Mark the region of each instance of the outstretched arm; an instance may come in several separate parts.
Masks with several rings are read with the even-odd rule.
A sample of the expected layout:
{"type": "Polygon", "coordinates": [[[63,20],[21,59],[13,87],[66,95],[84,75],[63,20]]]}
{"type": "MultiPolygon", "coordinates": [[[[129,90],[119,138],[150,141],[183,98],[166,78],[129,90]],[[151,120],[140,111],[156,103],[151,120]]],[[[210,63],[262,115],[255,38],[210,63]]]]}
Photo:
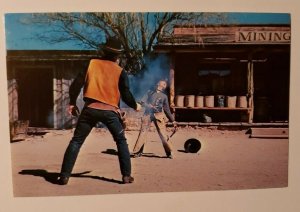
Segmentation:
{"type": "Polygon", "coordinates": [[[129,87],[129,82],[128,77],[125,71],[126,70],[122,70],[122,71],[119,82],[119,88],[122,99],[128,106],[136,110],[140,110],[141,108],[140,104],[136,103],[135,99],[132,94],[129,87]]]}

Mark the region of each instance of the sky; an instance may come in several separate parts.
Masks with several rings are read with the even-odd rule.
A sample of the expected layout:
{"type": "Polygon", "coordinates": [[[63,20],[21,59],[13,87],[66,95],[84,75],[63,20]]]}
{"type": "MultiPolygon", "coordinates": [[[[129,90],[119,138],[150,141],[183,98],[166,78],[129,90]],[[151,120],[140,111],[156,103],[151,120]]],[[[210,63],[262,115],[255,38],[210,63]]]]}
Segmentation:
{"type": "MultiPolygon", "coordinates": [[[[6,47],[7,50],[81,50],[85,48],[73,42],[67,42],[56,44],[51,44],[39,40],[34,38],[36,33],[46,33],[49,29],[49,25],[41,27],[36,26],[32,24],[30,25],[23,24],[20,20],[25,19],[23,18],[32,14],[16,13],[9,13],[5,15],[5,25],[6,47]]],[[[251,24],[291,24],[290,15],[286,13],[228,13],[228,23],[251,24]]]]}

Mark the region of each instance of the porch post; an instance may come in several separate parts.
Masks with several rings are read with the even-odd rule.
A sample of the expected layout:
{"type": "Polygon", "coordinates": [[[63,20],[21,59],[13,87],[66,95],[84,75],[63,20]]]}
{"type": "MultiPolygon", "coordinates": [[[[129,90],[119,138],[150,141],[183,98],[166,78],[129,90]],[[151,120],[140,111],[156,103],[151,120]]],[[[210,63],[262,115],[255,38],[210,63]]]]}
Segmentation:
{"type": "Polygon", "coordinates": [[[249,123],[253,123],[254,109],[254,89],[253,72],[253,62],[250,58],[248,61],[247,68],[247,78],[248,86],[248,107],[251,109],[247,112],[249,113],[249,117],[248,121],[249,123]]]}
{"type": "Polygon", "coordinates": [[[169,74],[170,82],[170,106],[173,107],[175,106],[174,102],[175,94],[175,83],[174,79],[175,75],[175,60],[173,52],[171,55],[170,68],[169,74]]]}

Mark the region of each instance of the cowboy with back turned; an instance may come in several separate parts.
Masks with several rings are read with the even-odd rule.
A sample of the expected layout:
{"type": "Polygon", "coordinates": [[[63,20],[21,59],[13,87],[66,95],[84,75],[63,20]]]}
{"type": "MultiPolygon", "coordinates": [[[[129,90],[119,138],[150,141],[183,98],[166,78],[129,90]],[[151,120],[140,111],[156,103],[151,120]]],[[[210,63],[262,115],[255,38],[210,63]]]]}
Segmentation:
{"type": "Polygon", "coordinates": [[[73,82],[69,89],[70,98],[70,102],[68,110],[71,115],[78,111],[76,104],[76,100],[83,86],[83,97],[85,104],[78,118],[77,124],[72,138],[65,152],[61,169],[60,176],[58,179],[58,184],[63,185],[67,184],[71,175],[74,166],[81,147],[88,135],[98,122],[102,122],[107,127],[116,143],[121,174],[122,174],[122,184],[131,183],[135,180],[131,175],[131,163],[129,150],[122,123],[119,106],[120,98],[130,107],[138,111],[141,109],[141,105],[136,102],[135,99],[130,91],[128,78],[126,72],[118,64],[118,59],[123,51],[121,43],[118,39],[112,37],[107,39],[106,43],[103,47],[104,56],[100,59],[94,59],[90,60],[87,70],[80,72],[73,82]]]}

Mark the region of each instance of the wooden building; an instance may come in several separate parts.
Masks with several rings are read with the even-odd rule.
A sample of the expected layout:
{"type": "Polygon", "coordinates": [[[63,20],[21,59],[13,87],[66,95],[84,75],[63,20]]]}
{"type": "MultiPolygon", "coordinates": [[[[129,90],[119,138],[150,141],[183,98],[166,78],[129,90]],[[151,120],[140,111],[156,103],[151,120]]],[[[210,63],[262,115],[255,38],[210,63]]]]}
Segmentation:
{"type": "MultiPolygon", "coordinates": [[[[170,71],[170,103],[178,122],[244,122],[248,123],[257,122],[287,122],[289,113],[290,44],[290,25],[284,25],[260,26],[222,26],[194,27],[176,26],[171,35],[164,34],[154,48],[156,54],[167,54],[171,62],[170,71]]],[[[7,65],[9,112],[10,121],[23,120],[29,120],[31,127],[40,127],[62,129],[71,127],[75,122],[66,112],[69,101],[68,91],[71,83],[78,72],[84,68],[89,60],[97,56],[97,51],[65,51],[35,50],[31,51],[21,50],[7,50],[7,65]]]]}
{"type": "Polygon", "coordinates": [[[245,25],[231,26],[175,26],[172,34],[163,34],[155,47],[155,52],[168,55],[171,61],[170,70],[170,104],[176,116],[176,121],[201,122],[244,122],[248,123],[259,122],[288,122],[289,110],[289,88],[290,66],[290,42],[291,38],[290,25],[270,25],[266,26],[258,25],[245,25]]]}
{"type": "Polygon", "coordinates": [[[74,124],[74,120],[66,113],[69,100],[69,87],[72,81],[78,72],[83,69],[91,58],[96,56],[96,51],[60,51],[34,50],[30,51],[22,50],[9,50],[7,53],[7,70],[8,86],[9,114],[10,122],[21,120],[29,120],[29,127],[50,128],[60,129],[69,128],[74,124]]]}

